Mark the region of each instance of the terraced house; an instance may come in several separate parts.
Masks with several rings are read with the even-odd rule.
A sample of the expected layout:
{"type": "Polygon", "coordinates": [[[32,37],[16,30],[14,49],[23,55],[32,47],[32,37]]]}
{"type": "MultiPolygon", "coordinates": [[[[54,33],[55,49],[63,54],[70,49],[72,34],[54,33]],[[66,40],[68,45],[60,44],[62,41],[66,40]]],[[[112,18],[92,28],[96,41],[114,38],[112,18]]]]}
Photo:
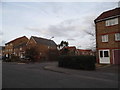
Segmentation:
{"type": "Polygon", "coordinates": [[[26,46],[27,44],[27,48],[35,47],[39,53],[39,54],[36,58],[37,61],[42,61],[42,60],[46,61],[50,60],[48,61],[53,60],[54,60],[57,55],[57,47],[56,43],[52,40],[39,37],[33,36],[31,36],[31,37],[27,43],[26,46]]]}
{"type": "Polygon", "coordinates": [[[11,58],[11,55],[13,55],[21,57],[23,56],[20,52],[18,53],[19,52],[15,49],[21,49],[18,51],[22,50],[22,47],[18,48],[15,47],[17,47],[24,43],[28,42],[28,38],[25,36],[21,37],[20,37],[13,40],[5,44],[5,53],[4,51],[5,57],[10,58],[11,58]]]}
{"type": "Polygon", "coordinates": [[[103,12],[102,14],[95,19],[96,33],[96,40],[97,56],[97,62],[103,64],[120,64],[120,7],[107,11],[103,12]]]}

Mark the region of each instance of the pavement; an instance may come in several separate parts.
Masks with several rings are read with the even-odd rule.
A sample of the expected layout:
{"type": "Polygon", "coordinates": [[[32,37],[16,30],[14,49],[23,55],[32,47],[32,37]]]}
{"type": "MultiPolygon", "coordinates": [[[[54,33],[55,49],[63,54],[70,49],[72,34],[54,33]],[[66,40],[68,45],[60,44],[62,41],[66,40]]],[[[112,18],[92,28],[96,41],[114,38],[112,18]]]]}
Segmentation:
{"type": "MultiPolygon", "coordinates": [[[[43,68],[46,70],[55,71],[53,72],[67,73],[68,74],[69,72],[69,74],[74,72],[75,74],[75,72],[78,73],[80,71],[88,71],[86,70],[78,70],[61,67],[58,67],[58,62],[53,62],[55,63],[52,63],[48,65],[47,65],[43,68]]],[[[100,72],[113,73],[118,73],[118,68],[120,68],[120,66],[113,65],[107,64],[109,65],[95,65],[97,66],[96,69],[96,70],[90,72],[100,72]]]]}
{"type": "Polygon", "coordinates": [[[110,81],[112,81],[115,82],[113,81],[120,82],[119,77],[120,72],[118,70],[120,67],[120,66],[114,65],[112,65],[108,64],[110,65],[105,65],[98,67],[95,68],[97,69],[92,71],[86,70],[79,70],[66,68],[60,67],[58,67],[58,63],[56,61],[55,63],[51,63],[51,66],[50,64],[45,66],[44,67],[45,70],[47,70],[55,72],[62,73],[70,75],[74,75],[78,76],[82,78],[84,78],[84,77],[88,79],[92,79],[91,78],[95,80],[110,81]]]}

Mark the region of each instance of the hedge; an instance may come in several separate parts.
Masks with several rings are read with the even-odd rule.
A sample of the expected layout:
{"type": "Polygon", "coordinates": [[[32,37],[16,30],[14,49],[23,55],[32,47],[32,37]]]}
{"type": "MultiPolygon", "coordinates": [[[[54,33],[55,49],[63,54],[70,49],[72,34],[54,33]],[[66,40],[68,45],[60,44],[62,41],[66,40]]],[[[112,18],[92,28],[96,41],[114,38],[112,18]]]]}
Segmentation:
{"type": "Polygon", "coordinates": [[[59,59],[58,66],[61,67],[70,68],[74,69],[78,69],[91,70],[95,70],[95,57],[93,56],[60,56],[59,59]]]}

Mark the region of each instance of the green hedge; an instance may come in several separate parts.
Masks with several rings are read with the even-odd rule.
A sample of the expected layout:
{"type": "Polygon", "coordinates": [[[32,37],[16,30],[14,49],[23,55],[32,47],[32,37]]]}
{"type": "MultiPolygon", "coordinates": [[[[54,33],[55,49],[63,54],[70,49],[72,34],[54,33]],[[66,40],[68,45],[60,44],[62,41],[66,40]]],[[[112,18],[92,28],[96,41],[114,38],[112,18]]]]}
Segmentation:
{"type": "Polygon", "coordinates": [[[59,61],[58,65],[59,67],[63,67],[77,69],[91,70],[95,70],[95,57],[93,56],[61,56],[59,57],[59,61]]]}

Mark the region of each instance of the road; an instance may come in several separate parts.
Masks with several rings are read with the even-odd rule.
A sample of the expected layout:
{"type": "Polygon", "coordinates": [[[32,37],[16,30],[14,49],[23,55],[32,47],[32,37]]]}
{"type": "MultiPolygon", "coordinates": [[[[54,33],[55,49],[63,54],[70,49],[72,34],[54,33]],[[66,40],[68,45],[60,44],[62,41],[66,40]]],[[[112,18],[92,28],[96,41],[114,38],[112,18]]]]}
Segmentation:
{"type": "Polygon", "coordinates": [[[0,60],[0,90],[1,90],[2,86],[2,60],[0,60]]]}
{"type": "Polygon", "coordinates": [[[110,73],[100,72],[102,73],[101,76],[99,71],[98,75],[99,74],[98,76],[96,71],[83,71],[79,70],[78,72],[80,73],[76,74],[72,73],[71,74],[55,72],[47,70],[44,70],[43,67],[50,64],[51,63],[46,63],[26,64],[8,63],[3,63],[2,66],[3,66],[2,83],[2,88],[116,88],[118,87],[117,74],[118,73],[110,73]]]}

